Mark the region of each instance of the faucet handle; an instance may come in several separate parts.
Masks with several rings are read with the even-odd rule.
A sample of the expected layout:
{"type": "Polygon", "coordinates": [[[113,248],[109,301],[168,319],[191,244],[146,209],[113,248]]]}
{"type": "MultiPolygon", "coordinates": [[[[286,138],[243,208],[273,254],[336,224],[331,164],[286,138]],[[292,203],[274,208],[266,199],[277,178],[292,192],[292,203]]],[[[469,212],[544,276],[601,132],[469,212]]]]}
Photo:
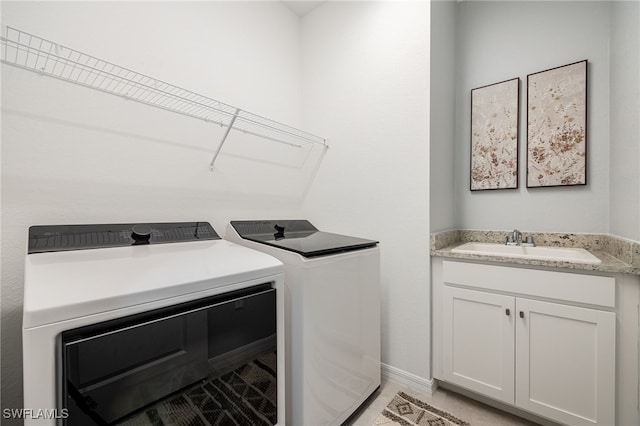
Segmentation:
{"type": "Polygon", "coordinates": [[[526,239],[526,243],[531,244],[533,245],[534,243],[533,237],[531,236],[527,236],[526,239]]]}

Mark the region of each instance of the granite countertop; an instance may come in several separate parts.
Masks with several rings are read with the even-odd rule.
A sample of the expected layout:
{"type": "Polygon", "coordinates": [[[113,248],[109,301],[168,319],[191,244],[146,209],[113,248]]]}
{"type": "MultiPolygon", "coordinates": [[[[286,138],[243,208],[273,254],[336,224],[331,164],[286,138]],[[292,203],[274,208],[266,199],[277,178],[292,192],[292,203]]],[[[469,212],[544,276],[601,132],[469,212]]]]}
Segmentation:
{"type": "Polygon", "coordinates": [[[493,262],[535,266],[613,273],[635,274],[640,276],[640,243],[609,235],[597,234],[549,233],[530,232],[522,231],[523,236],[532,236],[538,246],[569,247],[579,247],[587,250],[603,262],[598,265],[593,265],[562,261],[549,261],[543,260],[455,253],[450,250],[466,242],[480,242],[504,244],[506,236],[512,231],[458,230],[449,230],[431,234],[431,256],[468,260],[479,260],[493,262]]]}

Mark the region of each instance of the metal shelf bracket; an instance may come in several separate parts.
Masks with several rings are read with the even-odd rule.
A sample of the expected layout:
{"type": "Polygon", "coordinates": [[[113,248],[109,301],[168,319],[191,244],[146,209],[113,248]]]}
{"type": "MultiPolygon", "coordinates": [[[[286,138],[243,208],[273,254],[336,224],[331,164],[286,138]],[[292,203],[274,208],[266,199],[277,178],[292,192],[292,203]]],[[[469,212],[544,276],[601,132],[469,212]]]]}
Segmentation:
{"type": "Polygon", "coordinates": [[[210,170],[213,171],[215,162],[233,126],[238,115],[241,110],[237,109],[236,110],[227,128],[226,128],[225,132],[213,157],[209,166],[210,170]]]}

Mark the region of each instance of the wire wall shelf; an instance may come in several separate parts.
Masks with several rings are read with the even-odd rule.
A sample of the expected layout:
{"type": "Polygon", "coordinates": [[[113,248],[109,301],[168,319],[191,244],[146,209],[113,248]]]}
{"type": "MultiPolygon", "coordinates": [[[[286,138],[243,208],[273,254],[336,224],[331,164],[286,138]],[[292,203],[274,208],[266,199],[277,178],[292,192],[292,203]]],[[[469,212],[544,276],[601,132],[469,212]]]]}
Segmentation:
{"type": "Polygon", "coordinates": [[[124,98],[133,101],[226,127],[224,135],[210,164],[211,170],[231,129],[295,147],[300,147],[308,143],[319,144],[328,149],[327,139],[278,122],[148,76],[28,33],[8,26],[1,38],[1,62],[13,66],[124,98]]]}

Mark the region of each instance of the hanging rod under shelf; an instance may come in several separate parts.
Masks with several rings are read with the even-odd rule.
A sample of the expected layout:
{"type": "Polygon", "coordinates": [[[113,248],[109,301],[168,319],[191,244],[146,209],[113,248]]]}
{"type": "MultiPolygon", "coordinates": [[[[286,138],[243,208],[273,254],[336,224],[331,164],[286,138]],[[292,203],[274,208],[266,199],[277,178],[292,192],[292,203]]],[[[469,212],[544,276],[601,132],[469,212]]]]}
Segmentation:
{"type": "Polygon", "coordinates": [[[230,105],[145,75],[17,29],[7,26],[1,41],[1,62],[7,64],[100,91],[151,106],[223,126],[227,128],[210,165],[211,169],[230,130],[234,129],[259,137],[297,147],[301,147],[300,142],[319,144],[328,149],[327,140],[321,137],[230,105]]]}

